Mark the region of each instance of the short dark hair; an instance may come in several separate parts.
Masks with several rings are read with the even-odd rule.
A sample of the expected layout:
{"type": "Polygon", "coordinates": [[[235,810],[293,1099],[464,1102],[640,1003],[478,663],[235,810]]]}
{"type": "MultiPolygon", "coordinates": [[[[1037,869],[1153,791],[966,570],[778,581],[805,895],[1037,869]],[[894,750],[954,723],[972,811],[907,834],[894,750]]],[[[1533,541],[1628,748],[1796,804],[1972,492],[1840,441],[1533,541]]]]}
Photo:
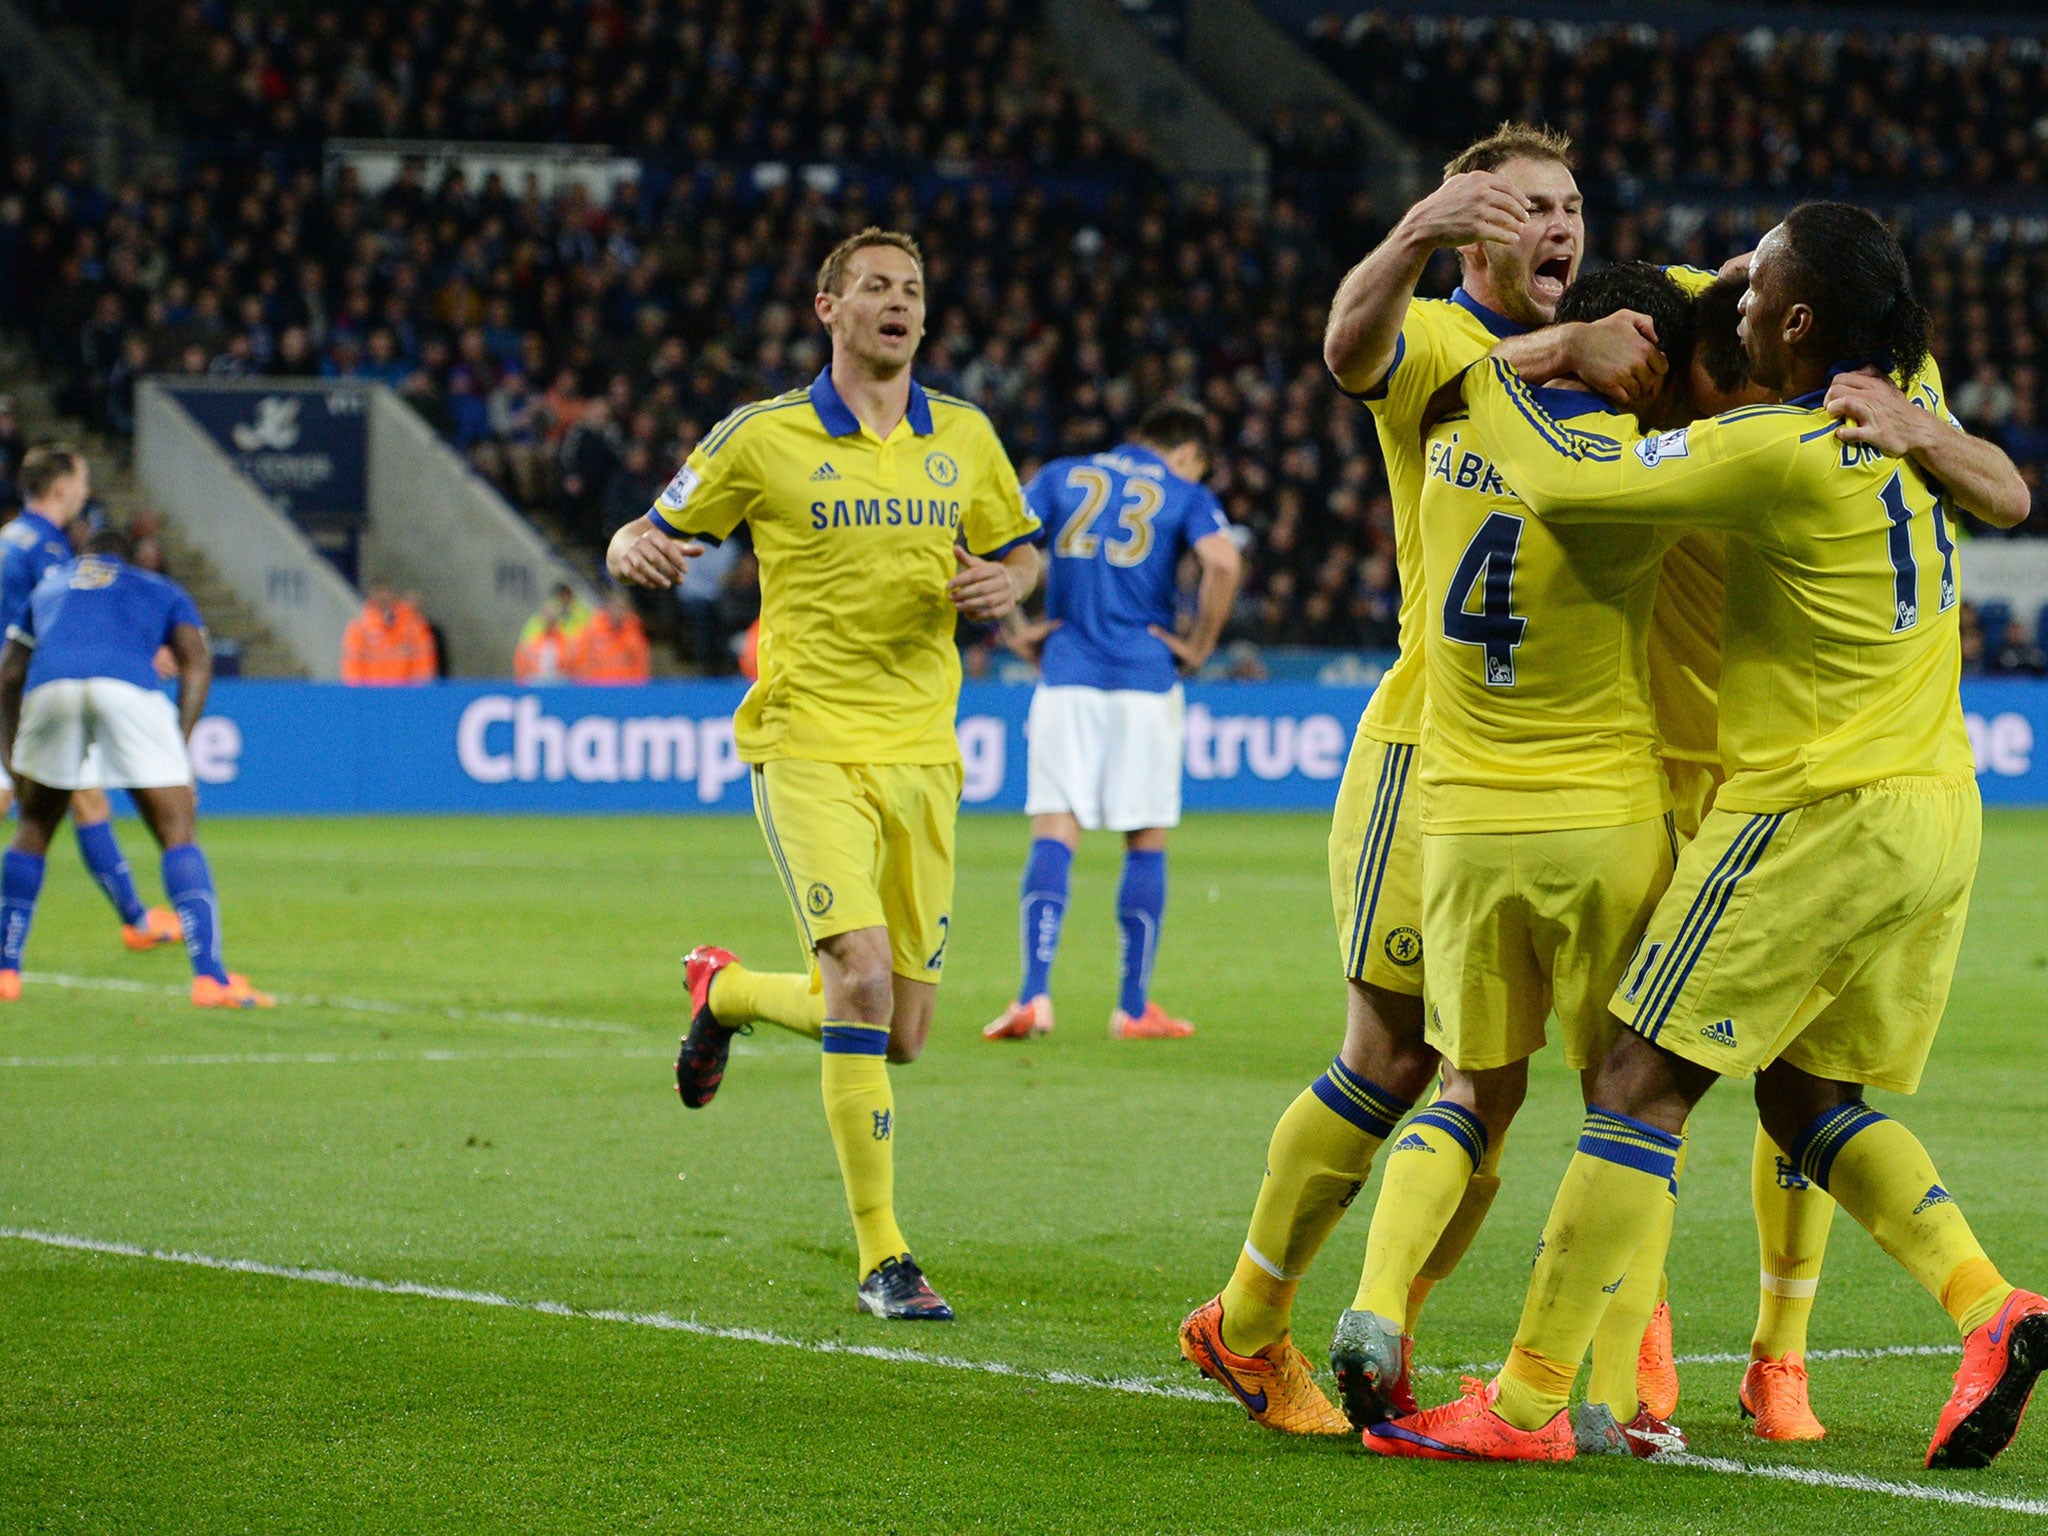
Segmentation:
{"type": "Polygon", "coordinates": [[[1695,355],[1717,390],[1730,394],[1749,381],[1747,357],[1738,330],[1740,301],[1748,286],[1745,277],[1721,278],[1694,297],[1694,309],[1696,328],[1695,355]]]}
{"type": "Polygon", "coordinates": [[[1568,170],[1575,170],[1571,139],[1568,135],[1549,126],[1503,121],[1489,134],[1473,142],[1445,164],[1444,179],[1473,171],[1495,171],[1516,158],[1555,162],[1568,170]]]}
{"type": "Polygon", "coordinates": [[[1675,370],[1689,365],[1697,334],[1694,304],[1661,267],[1643,262],[1622,262],[1580,276],[1562,296],[1555,311],[1558,322],[1586,322],[1601,319],[1624,309],[1648,315],[1655,327],[1659,348],[1675,370]]]}
{"type": "Polygon", "coordinates": [[[110,524],[93,533],[84,546],[84,553],[89,556],[107,557],[126,562],[132,560],[132,544],[127,534],[122,530],[110,524]]]}
{"type": "Polygon", "coordinates": [[[25,501],[35,501],[46,495],[57,481],[78,472],[84,464],[82,453],[65,443],[48,443],[31,448],[24,455],[17,473],[18,486],[25,501]]]}
{"type": "Polygon", "coordinates": [[[1792,292],[1814,311],[1816,344],[1832,363],[1873,364],[1891,373],[1902,385],[1917,372],[1929,354],[1930,318],[1913,296],[1909,266],[1902,248],[1885,224],[1869,210],[1842,202],[1816,201],[1799,205],[1782,221],[1794,270],[1792,292]]]}
{"type": "Polygon", "coordinates": [[[920,282],[924,273],[924,259],[916,240],[906,232],[869,226],[840,241],[825,257],[817,275],[817,292],[838,295],[843,291],[847,267],[852,256],[861,250],[884,246],[897,249],[910,257],[917,267],[920,282]]]}
{"type": "Polygon", "coordinates": [[[1214,457],[1213,438],[1206,415],[1200,408],[1183,401],[1168,400],[1156,403],[1143,414],[1132,433],[1133,439],[1154,448],[1168,451],[1190,443],[1199,447],[1205,456],[1214,457]]]}

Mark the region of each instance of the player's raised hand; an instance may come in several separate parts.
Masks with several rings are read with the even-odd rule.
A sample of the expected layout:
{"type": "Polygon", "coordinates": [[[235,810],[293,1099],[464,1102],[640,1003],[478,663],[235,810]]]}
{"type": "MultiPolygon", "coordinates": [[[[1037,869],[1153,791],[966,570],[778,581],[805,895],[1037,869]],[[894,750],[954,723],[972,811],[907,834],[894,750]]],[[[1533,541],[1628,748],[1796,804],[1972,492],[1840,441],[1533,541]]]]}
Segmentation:
{"type": "Polygon", "coordinates": [[[1506,243],[1518,239],[1529,215],[1527,200],[1507,179],[1491,171],[1471,171],[1450,178],[1410,209],[1401,222],[1410,236],[1438,247],[1458,247],[1484,240],[1506,243]]]}
{"type": "Polygon", "coordinates": [[[1741,278],[1746,280],[1755,254],[1753,250],[1730,258],[1721,265],[1717,271],[1717,277],[1722,279],[1741,278]]]}
{"type": "Polygon", "coordinates": [[[1158,625],[1148,625],[1148,632],[1165,644],[1175,657],[1179,671],[1184,675],[1192,675],[1202,667],[1213,653],[1213,644],[1205,646],[1158,625]]]}
{"type": "Polygon", "coordinates": [[[977,622],[998,620],[1015,607],[1016,588],[1007,566],[974,555],[962,545],[955,545],[959,570],[948,584],[947,593],[954,606],[966,617],[977,622]]]}
{"type": "Polygon", "coordinates": [[[615,532],[608,548],[606,562],[608,572],[617,580],[633,585],[669,590],[686,574],[690,561],[704,553],[704,546],[695,541],[670,535],[643,517],[615,532]]]}
{"type": "Polygon", "coordinates": [[[1830,385],[1822,407],[1831,415],[1841,419],[1836,437],[1845,442],[1870,444],[1888,457],[1902,458],[1930,442],[1931,433],[1943,425],[1932,413],[1914,404],[1891,380],[1868,369],[1836,376],[1830,385]]]}
{"type": "Polygon", "coordinates": [[[1578,328],[1569,340],[1573,374],[1613,404],[1625,408],[1655,395],[1670,365],[1657,344],[1654,321],[1635,311],[1621,310],[1578,328]]]}

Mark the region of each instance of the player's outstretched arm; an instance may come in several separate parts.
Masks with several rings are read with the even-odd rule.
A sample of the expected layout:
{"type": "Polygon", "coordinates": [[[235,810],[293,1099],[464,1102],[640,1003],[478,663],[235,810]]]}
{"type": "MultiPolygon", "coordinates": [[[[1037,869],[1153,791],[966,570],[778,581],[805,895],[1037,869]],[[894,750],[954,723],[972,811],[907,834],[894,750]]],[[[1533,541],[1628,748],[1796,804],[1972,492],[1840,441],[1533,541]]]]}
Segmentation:
{"type": "Polygon", "coordinates": [[[0,762],[11,767],[26,678],[32,653],[31,648],[18,639],[9,639],[0,654],[0,762]]]}
{"type": "Polygon", "coordinates": [[[1623,309],[1594,322],[1565,322],[1501,341],[1493,351],[1530,383],[1541,385],[1563,378],[1578,378],[1619,409],[1627,409],[1657,393],[1669,363],[1658,346],[1654,322],[1646,315],[1623,309]]]}
{"type": "Polygon", "coordinates": [[[179,711],[181,732],[188,739],[202,715],[210,689],[212,674],[210,645],[205,630],[195,625],[181,623],[174,627],[170,640],[179,686],[179,711]]]}
{"type": "Polygon", "coordinates": [[[1499,471],[1524,503],[1541,516],[1560,521],[1639,523],[1725,529],[1742,527],[1776,503],[1796,465],[1797,437],[1788,437],[1772,422],[1710,418],[1672,432],[1643,435],[1624,419],[1607,432],[1595,432],[1549,415],[1535,392],[1510,366],[1490,356],[1466,370],[1459,380],[1474,427],[1499,471]]]}
{"type": "Polygon", "coordinates": [[[1868,374],[1845,374],[1833,379],[1823,405],[1829,414],[1843,419],[1836,435],[1843,441],[1870,444],[1891,458],[1908,458],[1945,488],[1952,503],[1995,527],[2012,527],[2024,521],[2031,511],[2031,492],[2010,458],[1997,444],[1969,434],[1909,399],[1891,380],[1868,374]]]}
{"type": "Polygon", "coordinates": [[[672,535],[644,515],[616,531],[609,544],[606,559],[607,569],[615,579],[634,585],[660,589],[672,588],[685,575],[690,561],[704,553],[704,546],[693,540],[672,535]]]}
{"type": "Polygon", "coordinates": [[[1436,250],[1472,244],[1482,240],[1514,241],[1527,219],[1527,202],[1506,179],[1492,172],[1474,171],[1450,178],[1409,210],[1388,237],[1344,278],[1332,300],[1324,347],[1325,363],[1342,388],[1357,395],[1373,390],[1390,370],[1408,305],[1429,259],[1436,250]]]}
{"type": "Polygon", "coordinates": [[[1212,656],[1230,616],[1243,574],[1243,558],[1233,538],[1226,532],[1214,532],[1195,541],[1192,547],[1200,567],[1196,614],[1188,636],[1182,637],[1159,626],[1148,626],[1150,632],[1172,650],[1181,673],[1193,675],[1212,656]]]}

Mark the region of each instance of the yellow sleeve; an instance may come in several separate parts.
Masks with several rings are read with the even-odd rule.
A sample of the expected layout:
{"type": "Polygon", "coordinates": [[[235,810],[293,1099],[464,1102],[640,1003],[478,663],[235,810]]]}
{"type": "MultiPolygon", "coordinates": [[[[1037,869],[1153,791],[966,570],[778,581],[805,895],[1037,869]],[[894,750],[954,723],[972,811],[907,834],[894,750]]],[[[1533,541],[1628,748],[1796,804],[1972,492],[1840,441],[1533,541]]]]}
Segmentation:
{"type": "Polygon", "coordinates": [[[1487,357],[1464,374],[1463,389],[1473,423],[1515,494],[1540,516],[1561,521],[1643,523],[1742,530],[1770,513],[1795,468],[1800,437],[1793,419],[1812,420],[1809,412],[1785,407],[1751,407],[1666,432],[1645,435],[1627,430],[1612,436],[1577,429],[1550,416],[1522,377],[1501,360],[1487,357]]]}
{"type": "Polygon", "coordinates": [[[1449,348],[1454,335],[1437,306],[1425,300],[1411,299],[1388,371],[1374,388],[1355,396],[1395,432],[1418,431],[1429,399],[1453,376],[1462,362],[1473,354],[1471,349],[1454,359],[1449,348]]]}
{"type": "Polygon", "coordinates": [[[978,424],[985,441],[977,452],[978,467],[972,494],[962,514],[962,540],[971,552],[985,559],[997,559],[1017,545],[1038,535],[1041,521],[1027,509],[1016,471],[991,423],[977,413],[978,424]]]}
{"type": "Polygon", "coordinates": [[[1717,273],[1681,263],[1664,267],[1665,275],[1689,296],[1696,297],[1717,282],[1717,273]]]}
{"type": "Polygon", "coordinates": [[[673,535],[701,534],[718,539],[726,538],[746,518],[754,495],[754,477],[749,473],[748,444],[740,439],[742,413],[734,413],[705,436],[657,498],[646,516],[654,525],[673,535]]]}

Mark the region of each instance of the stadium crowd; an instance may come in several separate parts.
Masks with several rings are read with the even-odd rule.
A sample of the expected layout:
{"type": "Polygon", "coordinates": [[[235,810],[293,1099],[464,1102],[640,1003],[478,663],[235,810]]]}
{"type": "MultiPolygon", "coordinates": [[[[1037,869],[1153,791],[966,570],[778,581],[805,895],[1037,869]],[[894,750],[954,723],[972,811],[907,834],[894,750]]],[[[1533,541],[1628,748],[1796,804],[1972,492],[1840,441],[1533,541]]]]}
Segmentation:
{"type": "MultiPolygon", "coordinates": [[[[1278,195],[1257,215],[1206,191],[1174,191],[1106,136],[1032,51],[1003,2],[812,6],[805,48],[785,47],[792,11],[659,0],[631,10],[552,0],[493,6],[433,0],[400,27],[375,4],[347,28],[289,7],[181,5],[145,53],[164,82],[213,73],[236,89],[192,98],[215,113],[191,131],[275,144],[329,131],[609,139],[648,149],[646,177],[604,198],[407,172],[378,192],[288,154],[198,157],[180,178],[109,188],[93,185],[82,161],[15,152],[0,175],[0,322],[30,333],[68,408],[122,434],[131,429],[134,380],[151,371],[364,377],[390,383],[515,502],[588,549],[642,509],[697,438],[735,404],[803,383],[823,359],[809,304],[817,259],[841,234],[871,221],[917,229],[929,259],[931,319],[920,375],[989,409],[1024,474],[1048,456],[1109,445],[1158,397],[1193,395],[1214,413],[1224,446],[1211,483],[1248,539],[1249,572],[1228,638],[1266,644],[1390,646],[1397,604],[1386,482],[1366,416],[1330,388],[1319,355],[1324,306],[1342,269],[1379,235],[1367,196],[1278,195]],[[830,150],[860,161],[819,182],[756,175],[734,159],[830,150]],[[856,89],[943,56],[925,96],[856,89]],[[793,69],[839,84],[793,117],[779,111],[793,69]],[[661,70],[611,69],[623,38],[660,51],[661,70]],[[950,153],[938,123],[973,125],[977,162],[950,153]],[[903,121],[849,114],[891,101],[903,121]],[[648,80],[682,82],[662,109],[648,80]]],[[[1732,44],[1695,53],[1646,35],[1370,19],[1324,44],[1397,49],[1416,101],[1378,103],[1411,129],[1440,101],[1456,138],[1471,112],[1548,111],[1585,138],[1589,182],[1620,162],[1669,180],[1595,212],[1590,247],[1600,257],[1719,262],[1771,221],[1770,206],[1700,207],[1688,183],[1608,100],[1656,79],[1689,103],[1695,76],[1726,92],[1827,66],[1866,85],[1877,69],[2024,72],[2015,46],[1950,56],[1925,38],[1897,57],[1869,43],[1812,55],[1732,44]],[[1459,76],[1470,106],[1435,74],[1474,62],[1537,93],[1508,99],[1459,76]],[[1566,38],[1606,61],[1574,85],[1566,38]]],[[[1907,230],[1957,411],[2010,449],[2037,488],[2048,474],[2037,368],[2048,288],[2048,232],[2009,221],[1918,218],[1907,230]]],[[[751,558],[738,548],[705,564],[666,623],[698,666],[724,671],[758,601],[751,558]]],[[[1282,122],[1275,148],[1311,172],[1334,172],[1348,151],[1341,122],[1282,122]]],[[[1752,196],[1797,193],[1750,167],[1752,196]]],[[[1423,291],[1448,292],[1453,267],[1441,260],[1423,291]]],[[[1811,171],[1824,146],[1784,162],[1811,171]]]]}
{"type": "Polygon", "coordinates": [[[1580,181],[1591,195],[1625,203],[1651,187],[1703,195],[1872,197],[1919,191],[1986,195],[2044,189],[2039,124],[2048,113],[2048,53],[2037,34],[1974,36],[1872,25],[1862,16],[1854,27],[1738,25],[1699,11],[1662,24],[1372,11],[1326,14],[1309,28],[1310,45],[1362,98],[1417,142],[1447,153],[1505,118],[1548,123],[1570,134],[1580,154],[1580,181]]]}

